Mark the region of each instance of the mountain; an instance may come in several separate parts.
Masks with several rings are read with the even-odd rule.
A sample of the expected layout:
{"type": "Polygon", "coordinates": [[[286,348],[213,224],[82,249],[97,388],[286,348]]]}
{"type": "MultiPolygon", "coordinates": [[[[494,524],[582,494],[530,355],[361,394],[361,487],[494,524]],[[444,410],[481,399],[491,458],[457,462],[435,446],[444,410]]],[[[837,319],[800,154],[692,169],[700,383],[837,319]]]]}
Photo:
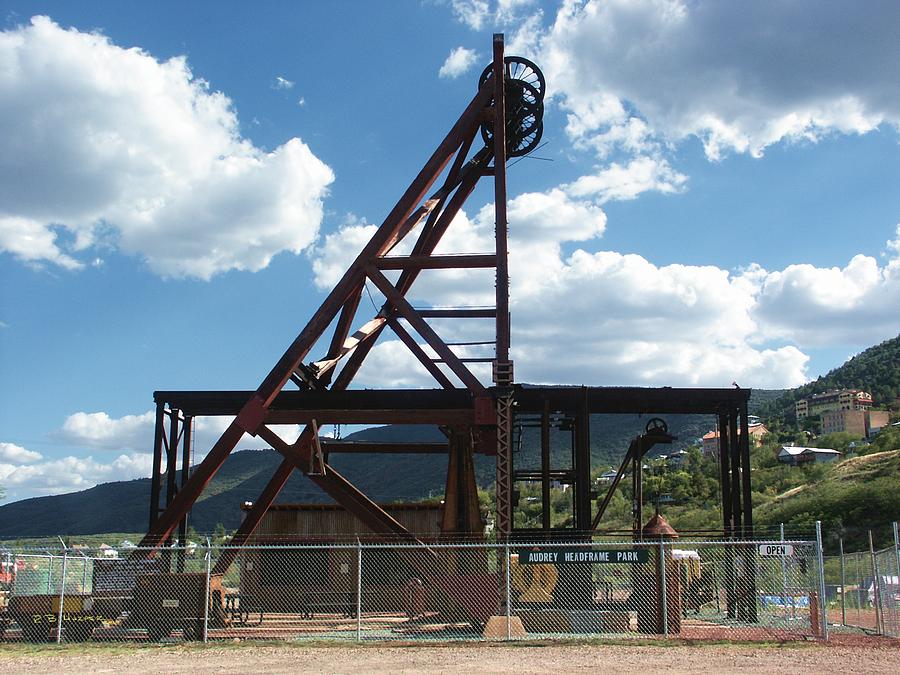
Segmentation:
{"type": "Polygon", "coordinates": [[[764,417],[782,417],[793,418],[795,401],[832,389],[851,388],[860,389],[872,393],[875,406],[891,406],[900,396],[900,335],[867,349],[826,374],[805,385],[785,391],[782,395],[762,406],[758,414],[764,417]]]}
{"type": "MultiPolygon", "coordinates": [[[[141,532],[147,529],[150,478],[101,484],[80,492],[28,499],[0,506],[0,539],[114,532],[141,532]]],[[[377,502],[412,501],[443,493],[446,475],[447,457],[440,455],[331,454],[330,464],[377,502]]],[[[189,522],[198,532],[210,532],[220,523],[228,529],[237,528],[242,516],[240,504],[257,499],[282,458],[273,450],[245,450],[232,453],[193,507],[189,522]]],[[[643,431],[648,417],[636,415],[593,415],[591,422],[592,463],[596,466],[618,466],[631,439],[643,431]]],[[[398,441],[442,442],[446,438],[435,425],[393,425],[367,429],[347,436],[344,440],[383,442],[398,441]]],[[[716,423],[711,415],[673,415],[666,418],[670,432],[679,438],[672,446],[657,446],[653,454],[668,453],[694,442],[716,423]]],[[[311,482],[300,475],[293,475],[278,497],[278,503],[321,503],[331,500],[311,482]]],[[[514,462],[519,469],[540,468],[539,433],[535,428],[524,430],[514,449],[514,462]]],[[[564,468],[571,457],[571,434],[555,431],[551,436],[551,447],[554,466],[564,468]]],[[[476,477],[480,486],[487,487],[493,482],[495,470],[493,457],[476,456],[476,477]]]]}
{"type": "MultiPolygon", "coordinates": [[[[150,479],[142,479],[102,484],[81,492],[23,500],[0,506],[0,538],[31,537],[114,532],[143,532],[147,528],[150,479]]],[[[412,501],[443,493],[447,462],[445,455],[332,454],[330,464],[377,502],[412,501]]],[[[193,507],[189,523],[199,532],[210,532],[220,523],[230,530],[241,521],[240,504],[257,499],[282,458],[273,450],[233,452],[193,507]]],[[[810,385],[789,391],[753,390],[749,412],[764,415],[768,410],[791,408],[795,398],[835,386],[862,386],[891,395],[900,387],[900,340],[894,339],[872,348],[810,385]],[[868,378],[878,376],[874,386],[868,378]]],[[[592,466],[617,468],[631,439],[643,431],[649,416],[604,414],[591,416],[592,466]]],[[[705,433],[714,428],[715,420],[712,415],[666,415],[669,432],[678,438],[674,444],[655,447],[651,455],[666,454],[696,442],[705,433]]],[[[446,439],[436,426],[422,425],[392,426],[370,428],[347,436],[345,440],[434,442],[446,439]]],[[[307,479],[297,474],[290,479],[277,500],[281,503],[322,503],[330,499],[307,479]]],[[[538,429],[525,429],[514,443],[514,463],[519,469],[540,468],[538,429]]],[[[565,468],[571,455],[571,434],[557,431],[551,434],[551,449],[554,467],[565,468]]],[[[494,458],[477,456],[475,477],[482,488],[494,481],[494,458]]]]}

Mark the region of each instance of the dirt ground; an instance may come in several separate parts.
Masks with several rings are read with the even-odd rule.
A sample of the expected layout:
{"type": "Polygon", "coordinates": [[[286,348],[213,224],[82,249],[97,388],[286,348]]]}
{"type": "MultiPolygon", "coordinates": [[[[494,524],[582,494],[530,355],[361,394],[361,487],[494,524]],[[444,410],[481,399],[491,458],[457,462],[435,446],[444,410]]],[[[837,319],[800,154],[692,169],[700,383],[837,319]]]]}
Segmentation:
{"type": "Polygon", "coordinates": [[[791,673],[804,672],[879,673],[900,672],[900,640],[878,640],[859,645],[793,643],[782,645],[551,645],[502,645],[480,644],[433,646],[370,646],[302,646],[291,644],[246,644],[207,646],[117,646],[87,645],[76,649],[0,645],[0,672],[19,673],[71,672],[112,673],[261,673],[308,672],[349,673],[476,672],[517,673],[573,671],[610,669],[615,672],[668,673],[708,672],[723,673],[791,673]]]}

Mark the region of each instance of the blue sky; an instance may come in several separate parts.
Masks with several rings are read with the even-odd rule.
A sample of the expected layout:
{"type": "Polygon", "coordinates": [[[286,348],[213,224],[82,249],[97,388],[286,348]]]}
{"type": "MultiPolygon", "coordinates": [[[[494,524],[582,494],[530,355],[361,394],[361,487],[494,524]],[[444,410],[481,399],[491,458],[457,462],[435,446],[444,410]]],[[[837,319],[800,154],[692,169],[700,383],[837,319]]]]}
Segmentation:
{"type": "MultiPolygon", "coordinates": [[[[604,385],[788,387],[798,385],[838,365],[855,352],[900,333],[900,87],[900,6],[893,2],[839,3],[621,1],[427,0],[413,2],[241,3],[0,2],[0,480],[9,501],[148,474],[155,389],[255,389],[471,98],[497,30],[507,35],[507,50],[540,64],[549,83],[543,148],[509,169],[513,346],[518,381],[604,385]]],[[[429,378],[396,341],[385,335],[358,378],[361,386],[431,386],[429,378]]],[[[487,187],[478,189],[448,235],[447,250],[478,252],[490,243],[492,194],[487,187]]],[[[492,292],[492,281],[448,275],[418,282],[413,295],[421,303],[477,304],[492,292]]],[[[198,427],[198,450],[215,437],[222,421],[204,420],[198,427]]]]}

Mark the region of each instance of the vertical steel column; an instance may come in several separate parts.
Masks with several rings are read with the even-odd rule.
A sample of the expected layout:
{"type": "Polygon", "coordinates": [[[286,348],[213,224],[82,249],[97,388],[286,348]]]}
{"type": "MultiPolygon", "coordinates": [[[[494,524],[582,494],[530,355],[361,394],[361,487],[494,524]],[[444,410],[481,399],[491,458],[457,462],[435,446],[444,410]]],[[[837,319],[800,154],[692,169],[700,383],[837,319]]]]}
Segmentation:
{"type": "MultiPolygon", "coordinates": [[[[189,478],[192,447],[192,428],[193,416],[185,415],[182,427],[182,448],[181,477],[179,491],[183,489],[189,478]]],[[[184,514],[179,524],[178,533],[178,539],[182,547],[177,558],[177,572],[184,572],[187,538],[187,530],[189,511],[184,514]]]]}
{"type": "Polygon", "coordinates": [[[743,515],[743,527],[744,539],[753,540],[751,473],[750,444],[749,432],[748,407],[746,399],[740,406],[740,432],[738,439],[741,462],[742,497],[743,515]]]}
{"type": "MultiPolygon", "coordinates": [[[[497,260],[496,273],[496,358],[500,365],[509,360],[510,334],[508,257],[507,235],[508,227],[507,219],[506,166],[507,151],[506,146],[505,90],[506,68],[504,58],[504,34],[493,34],[494,121],[493,125],[494,157],[495,235],[497,260]]],[[[497,382],[502,386],[511,382],[497,382]]]]}
{"type": "Polygon", "coordinates": [[[550,404],[549,399],[545,398],[543,408],[541,420],[541,465],[542,473],[541,477],[542,493],[542,529],[548,532],[551,528],[551,507],[550,502],[551,498],[550,483],[550,404]]]}
{"type": "Polygon", "coordinates": [[[149,522],[149,530],[152,530],[159,516],[160,510],[161,475],[160,467],[162,456],[163,435],[164,431],[165,402],[157,402],[156,411],[153,453],[153,462],[151,476],[151,488],[149,522]]]}
{"type": "Polygon", "coordinates": [[[180,414],[180,410],[171,407],[169,414],[169,440],[167,448],[167,454],[166,475],[167,479],[166,494],[166,506],[168,506],[174,499],[178,489],[176,479],[179,440],[180,414]]]}
{"type": "Polygon", "coordinates": [[[730,485],[729,448],[727,433],[727,417],[723,414],[718,414],[718,436],[720,472],[721,497],[723,521],[723,534],[725,538],[730,538],[732,529],[730,485]]]}
{"type": "MultiPolygon", "coordinates": [[[[720,472],[721,482],[724,535],[727,539],[732,539],[734,533],[731,488],[731,475],[730,458],[731,454],[728,429],[728,416],[725,412],[718,415],[719,433],[720,472]]],[[[735,607],[735,585],[734,552],[732,546],[726,546],[725,555],[726,616],[734,620],[736,616],[735,607]]]]}
{"type": "Polygon", "coordinates": [[[632,485],[633,489],[632,493],[633,503],[633,539],[642,539],[643,519],[642,506],[643,508],[643,444],[639,443],[634,446],[635,453],[632,459],[632,485]]]}
{"type": "Polygon", "coordinates": [[[496,533],[502,538],[508,537],[512,528],[512,436],[512,397],[507,395],[497,397],[497,447],[496,470],[496,533]]]}
{"type": "Polygon", "coordinates": [[[590,442],[590,415],[588,401],[588,391],[587,387],[582,387],[581,405],[576,418],[575,462],[575,528],[581,532],[587,532],[591,530],[592,520],[590,492],[590,469],[591,465],[590,442]]]}
{"type": "MultiPolygon", "coordinates": [[[[743,400],[739,407],[740,423],[740,432],[738,436],[738,440],[741,469],[742,502],[743,514],[743,540],[752,541],[754,537],[752,513],[751,466],[748,409],[747,400],[743,400]]],[[[751,622],[756,622],[758,618],[756,598],[757,594],[756,575],[757,567],[756,562],[757,548],[751,544],[744,547],[745,566],[746,610],[747,614],[746,619],[751,622]]]]}
{"type": "Polygon", "coordinates": [[[737,410],[732,408],[728,415],[728,423],[729,443],[731,455],[730,463],[731,467],[731,487],[732,509],[732,519],[734,527],[734,535],[738,538],[743,538],[741,498],[741,467],[740,450],[737,429],[737,410]]]}

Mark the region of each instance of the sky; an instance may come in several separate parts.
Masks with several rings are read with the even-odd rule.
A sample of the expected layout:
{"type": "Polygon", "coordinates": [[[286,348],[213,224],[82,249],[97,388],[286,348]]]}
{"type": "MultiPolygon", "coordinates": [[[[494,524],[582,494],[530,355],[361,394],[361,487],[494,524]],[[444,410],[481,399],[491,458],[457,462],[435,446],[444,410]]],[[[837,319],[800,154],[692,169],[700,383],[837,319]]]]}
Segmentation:
{"type": "MultiPolygon", "coordinates": [[[[504,32],[508,53],[531,58],[547,76],[543,146],[508,168],[512,350],[517,381],[566,384],[785,388],[805,383],[900,330],[900,4],[893,2],[617,0],[408,0],[322,3],[0,2],[0,480],[7,502],[149,475],[155,389],[256,389],[474,95],[480,72],[490,61],[492,32],[504,32]]],[[[434,383],[397,340],[385,333],[356,380],[359,387],[431,387],[434,383]]],[[[490,304],[494,280],[477,274],[435,273],[418,281],[410,294],[416,306],[490,304]]],[[[446,252],[489,252],[493,230],[493,191],[484,180],[441,243],[446,252]]],[[[195,446],[202,456],[228,420],[198,419],[195,446]]],[[[457,329],[436,323],[447,340],[457,329]]],[[[363,303],[359,324],[375,311],[363,303]]],[[[248,437],[240,448],[262,446],[248,437]]]]}

